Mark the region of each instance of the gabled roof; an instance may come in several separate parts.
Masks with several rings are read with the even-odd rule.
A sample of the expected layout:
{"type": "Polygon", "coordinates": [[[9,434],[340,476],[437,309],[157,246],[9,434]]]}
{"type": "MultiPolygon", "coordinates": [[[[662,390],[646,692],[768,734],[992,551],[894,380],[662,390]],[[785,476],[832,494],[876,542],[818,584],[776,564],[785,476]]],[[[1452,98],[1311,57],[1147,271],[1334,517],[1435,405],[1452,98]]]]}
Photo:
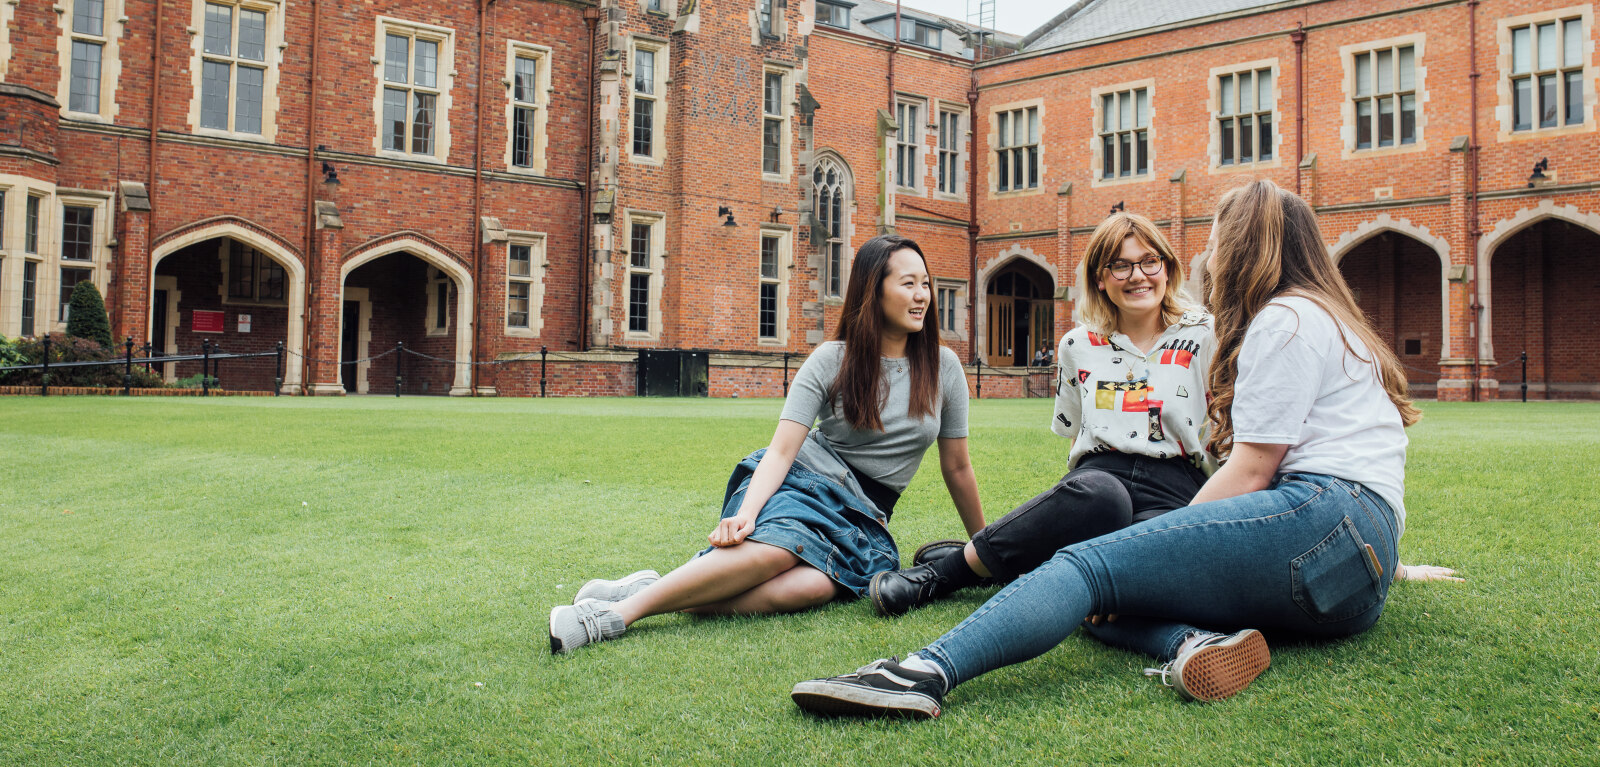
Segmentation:
{"type": "MultiPolygon", "coordinates": [[[[901,19],[911,19],[945,29],[946,33],[941,35],[939,51],[948,55],[971,59],[973,55],[971,44],[964,39],[974,31],[984,31],[987,44],[1014,47],[1020,43],[1020,36],[982,27],[901,4],[901,19]]],[[[878,40],[890,41],[893,35],[892,22],[896,6],[894,2],[882,2],[878,0],[836,0],[835,4],[850,7],[850,32],[878,40]],[[887,17],[891,22],[887,27],[881,21],[887,17]],[[875,23],[868,27],[868,21],[875,23]]],[[[817,27],[824,29],[834,28],[820,22],[817,27]]]]}
{"type": "Polygon", "coordinates": [[[1067,9],[1021,40],[1022,51],[1030,51],[1044,49],[1260,7],[1281,4],[1284,0],[1076,0],[1067,9]]]}

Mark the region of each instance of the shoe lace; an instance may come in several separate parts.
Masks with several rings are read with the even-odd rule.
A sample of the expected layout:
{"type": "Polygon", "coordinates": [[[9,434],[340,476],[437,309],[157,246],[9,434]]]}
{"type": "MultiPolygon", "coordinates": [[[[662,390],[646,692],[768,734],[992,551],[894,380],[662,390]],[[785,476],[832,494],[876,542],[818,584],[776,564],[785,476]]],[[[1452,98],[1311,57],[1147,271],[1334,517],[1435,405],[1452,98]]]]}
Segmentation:
{"type": "Polygon", "coordinates": [[[590,642],[599,640],[602,635],[601,628],[598,621],[598,611],[586,610],[578,610],[577,617],[587,635],[590,642]]]}
{"type": "Polygon", "coordinates": [[[1173,663],[1167,663],[1158,669],[1154,668],[1147,668],[1143,669],[1143,674],[1148,677],[1159,676],[1162,684],[1170,688],[1174,686],[1170,680],[1170,676],[1173,663]]]}

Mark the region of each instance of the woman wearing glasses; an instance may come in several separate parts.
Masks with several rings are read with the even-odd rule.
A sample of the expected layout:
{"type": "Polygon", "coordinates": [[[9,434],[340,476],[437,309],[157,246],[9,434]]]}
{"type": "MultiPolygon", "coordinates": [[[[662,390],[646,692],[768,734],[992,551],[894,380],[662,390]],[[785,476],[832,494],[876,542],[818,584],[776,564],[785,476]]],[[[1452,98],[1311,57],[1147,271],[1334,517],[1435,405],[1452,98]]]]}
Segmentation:
{"type": "MultiPolygon", "coordinates": [[[[1055,485],[975,534],[970,542],[938,541],[919,548],[916,567],[875,575],[868,595],[879,614],[897,615],[985,579],[1011,581],[1050,560],[1062,548],[1148,520],[1188,504],[1218,464],[1205,447],[1207,378],[1215,343],[1211,316],[1180,294],[1183,270],[1166,240],[1148,218],[1126,212],[1112,214],[1092,233],[1077,282],[1086,289],[1078,307],[1083,324],[1064,335],[1059,345],[1060,376],[1051,430],[1072,441],[1067,474],[1055,485]]],[[[1184,624],[1128,617],[1087,627],[1100,640],[1167,660],[1177,655],[1185,642],[1195,644],[1211,635],[1184,624]]]]}
{"type": "Polygon", "coordinates": [[[1367,322],[1328,254],[1311,207],[1269,181],[1259,180],[1227,193],[1218,204],[1210,298],[1217,315],[1218,350],[1211,379],[1209,448],[1227,459],[1187,507],[1147,522],[1071,546],[1001,591],[954,629],[902,663],[884,659],[842,676],[799,683],[791,694],[800,707],[819,712],[937,716],[948,689],[989,671],[1038,656],[1067,638],[1087,614],[1152,615],[1238,633],[1214,636],[1182,651],[1160,674],[1189,698],[1219,699],[1243,688],[1268,664],[1266,645],[1250,626],[1328,638],[1358,635],[1377,622],[1399,568],[1397,545],[1404,523],[1405,428],[1421,417],[1407,395],[1404,370],[1367,322]]]}

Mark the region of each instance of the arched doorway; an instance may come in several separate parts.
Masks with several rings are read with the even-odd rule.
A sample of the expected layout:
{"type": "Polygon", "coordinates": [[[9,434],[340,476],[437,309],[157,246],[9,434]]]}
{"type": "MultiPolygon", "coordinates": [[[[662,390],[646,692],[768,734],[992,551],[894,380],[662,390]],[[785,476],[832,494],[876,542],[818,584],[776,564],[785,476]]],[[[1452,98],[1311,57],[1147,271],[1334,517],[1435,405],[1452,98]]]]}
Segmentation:
{"type": "Polygon", "coordinates": [[[1428,244],[1396,231],[1382,231],[1343,251],[1338,257],[1338,265],[1358,304],[1379,335],[1386,340],[1406,368],[1412,396],[1436,397],[1439,361],[1449,352],[1442,319],[1442,263],[1438,254],[1428,244]]]}
{"type": "Polygon", "coordinates": [[[1595,354],[1591,340],[1600,335],[1600,316],[1592,312],[1591,303],[1600,290],[1600,272],[1593,268],[1595,253],[1600,253],[1600,234],[1570,221],[1546,218],[1516,232],[1497,244],[1490,255],[1490,304],[1494,307],[1491,333],[1495,363],[1505,366],[1488,376],[1500,380],[1500,397],[1520,397],[1523,379],[1520,357],[1526,351],[1528,397],[1542,399],[1600,399],[1600,355],[1595,354]]]}
{"type": "Polygon", "coordinates": [[[986,315],[985,364],[996,367],[1028,365],[1035,352],[1054,344],[1054,317],[1053,284],[1049,274],[1042,268],[1024,259],[1016,259],[989,277],[985,290],[986,315]]]}
{"type": "Polygon", "coordinates": [[[470,395],[472,335],[472,285],[470,275],[457,261],[434,246],[417,239],[405,238],[378,245],[347,261],[343,267],[339,323],[339,383],[348,394],[393,393],[398,385],[402,394],[470,395]],[[399,342],[415,354],[394,352],[399,342]]]}
{"type": "MultiPolygon", "coordinates": [[[[227,353],[273,352],[283,342],[287,353],[281,372],[275,356],[225,361],[216,372],[221,386],[232,390],[270,391],[281,374],[281,391],[297,392],[302,376],[301,354],[305,287],[304,270],[296,257],[272,238],[237,223],[224,222],[201,227],[163,241],[152,254],[147,340],[156,355],[200,354],[205,341],[227,353]]],[[[201,362],[167,363],[160,372],[169,381],[200,374],[201,362]]]]}

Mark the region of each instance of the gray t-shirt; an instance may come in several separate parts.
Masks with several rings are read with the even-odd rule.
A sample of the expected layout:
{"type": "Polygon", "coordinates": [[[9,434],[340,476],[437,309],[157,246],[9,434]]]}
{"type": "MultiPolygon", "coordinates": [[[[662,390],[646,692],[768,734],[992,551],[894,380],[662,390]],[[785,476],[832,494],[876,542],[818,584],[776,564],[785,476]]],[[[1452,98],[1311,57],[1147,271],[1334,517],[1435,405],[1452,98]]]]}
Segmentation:
{"type": "Polygon", "coordinates": [[[941,346],[939,380],[940,401],[930,416],[914,419],[908,415],[910,396],[910,365],[904,358],[881,358],[889,393],[880,413],[884,431],[855,430],[845,418],[840,400],[828,401],[827,392],[837,377],[843,360],[844,342],[830,340],[814,350],[797,373],[780,418],[810,426],[814,424],[839,455],[859,472],[898,492],[903,492],[920,466],[923,455],[936,438],[962,438],[967,436],[968,392],[964,371],[954,351],[941,346]]]}

